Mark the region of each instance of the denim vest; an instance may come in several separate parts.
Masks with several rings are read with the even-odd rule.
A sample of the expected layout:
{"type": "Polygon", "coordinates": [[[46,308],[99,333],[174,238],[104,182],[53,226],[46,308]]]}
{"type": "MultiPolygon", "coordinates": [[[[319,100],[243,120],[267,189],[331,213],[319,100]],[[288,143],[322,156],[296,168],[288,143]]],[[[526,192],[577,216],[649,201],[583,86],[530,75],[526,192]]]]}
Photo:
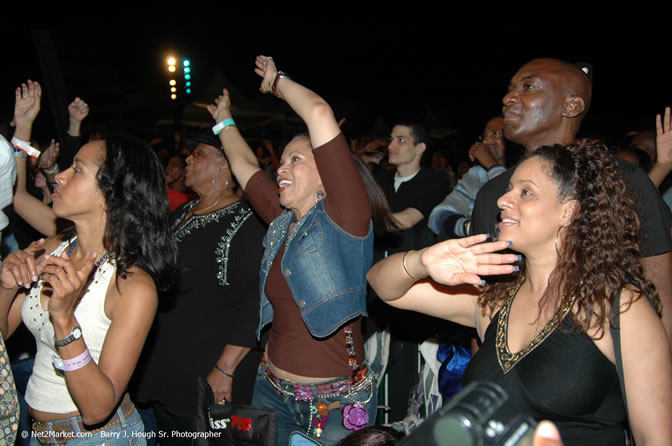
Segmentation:
{"type": "Polygon", "coordinates": [[[373,230],[370,222],[367,236],[359,237],[349,234],[332,221],[325,211],[323,200],[319,202],[294,224],[291,234],[287,235],[290,225],[295,220],[295,213],[286,210],[271,223],[263,242],[265,250],[262,260],[260,279],[260,321],[257,331],[258,338],[262,328],[273,320],[272,306],[265,293],[265,283],[272,263],[286,238],[288,242],[281,263],[281,270],[307,328],[312,335],[319,338],[327,337],[345,323],[361,315],[366,315],[367,273],[373,262],[373,230]]]}

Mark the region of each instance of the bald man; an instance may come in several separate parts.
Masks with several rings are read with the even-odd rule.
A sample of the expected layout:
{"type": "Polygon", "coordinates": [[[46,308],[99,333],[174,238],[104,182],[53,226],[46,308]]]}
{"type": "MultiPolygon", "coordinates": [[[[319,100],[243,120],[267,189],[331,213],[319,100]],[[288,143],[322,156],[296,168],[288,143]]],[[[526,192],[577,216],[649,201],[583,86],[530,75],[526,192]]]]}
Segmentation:
{"type": "MultiPolygon", "coordinates": [[[[566,145],[574,142],[582,121],[590,105],[592,90],[590,79],[582,69],[572,64],[554,59],[536,59],[521,67],[511,80],[508,93],[503,97],[504,134],[507,139],[521,144],[529,154],[541,146],[557,144],[566,145]]],[[[642,263],[646,275],[656,287],[664,307],[663,320],[668,336],[672,341],[672,241],[669,236],[672,223],[672,214],[643,170],[626,162],[620,162],[622,173],[630,182],[640,205],[642,263]]],[[[499,211],[496,201],[507,189],[514,168],[510,168],[481,188],[477,196],[472,217],[471,234],[493,233],[499,220],[499,211]]]]}

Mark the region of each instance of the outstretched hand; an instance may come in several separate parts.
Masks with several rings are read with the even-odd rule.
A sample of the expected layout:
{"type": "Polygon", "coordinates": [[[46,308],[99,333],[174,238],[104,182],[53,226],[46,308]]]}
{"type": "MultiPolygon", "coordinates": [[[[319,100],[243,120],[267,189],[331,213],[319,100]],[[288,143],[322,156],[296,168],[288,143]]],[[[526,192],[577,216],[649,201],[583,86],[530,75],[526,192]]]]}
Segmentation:
{"type": "Polygon", "coordinates": [[[263,78],[260,87],[260,91],[263,93],[273,93],[273,84],[278,73],[276,66],[272,58],[267,56],[259,55],[254,62],[256,66],[255,71],[259,76],[263,78]]]}
{"type": "Polygon", "coordinates": [[[97,254],[95,252],[91,254],[81,269],[76,270],[72,261],[65,252],[58,256],[48,256],[45,261],[43,280],[49,283],[52,289],[52,294],[48,304],[48,310],[52,317],[60,315],[70,315],[74,313],[75,307],[84,287],[88,281],[89,276],[93,269],[96,259],[97,254]]]}
{"type": "Polygon", "coordinates": [[[481,234],[474,236],[458,239],[451,239],[431,246],[423,250],[421,257],[422,263],[428,275],[436,282],[450,286],[465,284],[479,285],[483,279],[479,276],[509,274],[516,271],[518,267],[511,264],[519,260],[519,256],[514,254],[497,254],[496,252],[508,248],[510,242],[502,241],[484,243],[487,239],[487,235],[481,234]]]}
{"type": "Polygon", "coordinates": [[[208,105],[207,108],[208,111],[217,123],[221,122],[225,119],[231,118],[231,114],[230,107],[231,106],[230,95],[228,89],[224,88],[222,94],[215,99],[213,104],[208,105]]]}
{"type": "Polygon", "coordinates": [[[41,239],[31,243],[25,250],[17,250],[13,252],[3,261],[0,273],[0,287],[4,289],[16,289],[22,287],[29,289],[33,283],[37,281],[44,267],[44,257],[35,258],[43,249],[45,239],[41,239]]]}
{"type": "Polygon", "coordinates": [[[672,168],[672,124],[671,111],[670,107],[666,107],[663,119],[659,113],[656,117],[656,134],[657,132],[656,144],[657,158],[656,163],[665,167],[672,168]]]}
{"type": "Polygon", "coordinates": [[[32,126],[32,125],[40,110],[41,96],[42,92],[40,84],[31,80],[29,80],[17,88],[15,92],[15,100],[14,121],[17,127],[22,126],[32,126]]]}

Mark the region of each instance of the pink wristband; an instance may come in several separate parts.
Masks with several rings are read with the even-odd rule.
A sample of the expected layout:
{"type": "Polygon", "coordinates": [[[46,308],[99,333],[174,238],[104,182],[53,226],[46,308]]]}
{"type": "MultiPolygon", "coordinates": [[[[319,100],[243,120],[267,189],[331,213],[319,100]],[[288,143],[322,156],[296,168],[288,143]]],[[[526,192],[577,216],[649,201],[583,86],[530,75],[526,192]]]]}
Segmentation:
{"type": "Polygon", "coordinates": [[[86,350],[76,357],[70,359],[64,360],[59,357],[55,355],[52,356],[52,360],[56,368],[57,368],[65,372],[78,370],[86,365],[90,362],[92,358],[87,348],[86,350]]]}

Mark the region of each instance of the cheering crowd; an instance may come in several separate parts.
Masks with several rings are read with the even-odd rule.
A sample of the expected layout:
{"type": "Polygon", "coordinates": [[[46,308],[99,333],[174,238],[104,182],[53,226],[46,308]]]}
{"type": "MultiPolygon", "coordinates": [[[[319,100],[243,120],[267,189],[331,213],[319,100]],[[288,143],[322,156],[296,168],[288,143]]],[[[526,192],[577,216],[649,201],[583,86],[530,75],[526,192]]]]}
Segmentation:
{"type": "Polygon", "coordinates": [[[432,135],[416,121],[400,120],[392,127],[388,141],[349,138],[326,100],[278,69],[272,57],[258,56],[254,65],[261,91],[287,103],[307,127],[278,150],[272,144],[252,149],[235,123],[235,99],[225,87],[207,108],[213,129],[186,135],[182,145],[169,154],[125,133],[84,138],[80,126],[92,110],[80,97],[70,103],[68,140],[41,145],[31,137],[43,93],[41,84],[29,80],[15,89],[14,133],[0,140],[0,228],[5,248],[0,275],[0,439],[28,444],[187,444],[199,442],[189,435],[161,436],[162,432],[206,432],[210,406],[259,408],[274,415],[278,425],[260,434],[282,445],[380,445],[413,440],[414,430],[380,420],[380,382],[386,373],[403,400],[420,379],[417,369],[418,342],[439,334],[450,354],[438,360],[442,371],[453,366],[452,383],[440,372],[436,380],[445,406],[467,384],[485,380],[502,386],[514,410],[539,422],[535,445],[624,444],[630,436],[640,445],[668,444],[672,434],[672,215],[666,187],[672,167],[672,119],[669,107],[656,119],[654,132],[636,134],[621,144],[577,136],[592,99],[592,68],[554,59],[534,59],[514,73],[502,102],[502,114],[488,121],[481,137],[468,149],[469,166],[449,168],[432,146],[432,135]],[[27,368],[18,373],[4,343],[24,323],[36,347],[27,368]],[[388,332],[388,349],[371,341],[388,332]]]}

